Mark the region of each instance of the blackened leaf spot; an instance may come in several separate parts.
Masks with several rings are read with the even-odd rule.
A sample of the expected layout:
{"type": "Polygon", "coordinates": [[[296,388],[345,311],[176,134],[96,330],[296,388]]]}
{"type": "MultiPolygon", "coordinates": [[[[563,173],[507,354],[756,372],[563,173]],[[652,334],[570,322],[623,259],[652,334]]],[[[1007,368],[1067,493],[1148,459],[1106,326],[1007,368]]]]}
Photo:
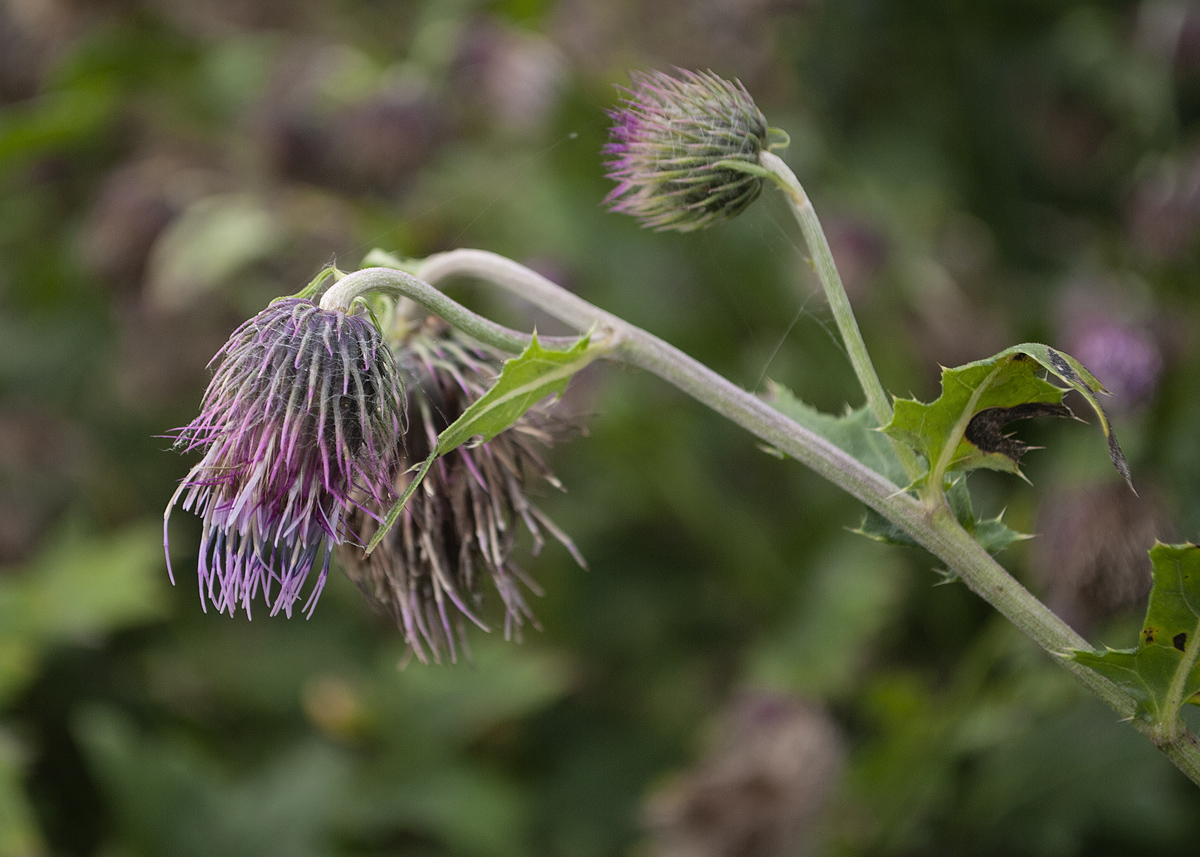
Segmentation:
{"type": "Polygon", "coordinates": [[[1131,489],[1133,489],[1130,469],[1126,459],[1116,439],[1115,434],[1110,431],[1107,438],[1110,457],[1115,467],[1125,480],[1131,489]]]}
{"type": "Polygon", "coordinates": [[[1039,416],[1072,417],[1072,412],[1065,405],[1048,403],[1027,403],[1008,408],[995,407],[981,410],[970,421],[963,435],[968,441],[985,453],[999,453],[1016,462],[1032,447],[1002,431],[1005,426],[1014,421],[1039,416]]]}
{"type": "Polygon", "coordinates": [[[1180,651],[1185,651],[1187,642],[1187,632],[1181,632],[1173,637],[1172,642],[1174,648],[1180,651]]]}
{"type": "Polygon", "coordinates": [[[1090,385],[1086,384],[1070,364],[1063,358],[1061,354],[1052,348],[1048,348],[1047,353],[1049,360],[1056,371],[1066,380],[1071,383],[1076,383],[1091,391],[1090,385]]]}

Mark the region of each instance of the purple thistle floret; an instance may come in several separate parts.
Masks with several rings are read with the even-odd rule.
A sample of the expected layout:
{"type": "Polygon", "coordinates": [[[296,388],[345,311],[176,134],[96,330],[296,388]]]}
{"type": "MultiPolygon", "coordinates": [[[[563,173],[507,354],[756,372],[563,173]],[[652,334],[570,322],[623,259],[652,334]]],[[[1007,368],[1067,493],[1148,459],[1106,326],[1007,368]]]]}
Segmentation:
{"type": "Polygon", "coordinates": [[[627,95],[609,115],[614,123],[602,153],[613,157],[605,162],[609,178],[618,184],[603,200],[611,211],[632,215],[644,226],[659,230],[691,231],[740,214],[762,191],[762,178],[729,166],[729,161],[758,166],[760,153],[768,141],[767,121],[742,84],[725,80],[710,72],[693,72],[679,69],[677,78],[660,71],[630,73],[632,88],[619,87],[627,95]]]}
{"type": "Polygon", "coordinates": [[[199,417],[177,432],[175,447],[184,452],[202,449],[205,455],[182,482],[164,513],[167,520],[176,502],[203,518],[198,573],[202,605],[207,597],[219,611],[234,614],[240,604],[249,615],[252,602],[260,591],[272,610],[290,615],[312,568],[320,561],[322,569],[304,607],[309,616],[326,581],[332,548],[350,536],[346,521],[350,511],[369,501],[377,509],[391,497],[395,451],[401,431],[403,393],[393,356],[371,318],[322,309],[308,299],[280,299],[238,328],[213,359],[220,362],[204,397],[199,417]]]}

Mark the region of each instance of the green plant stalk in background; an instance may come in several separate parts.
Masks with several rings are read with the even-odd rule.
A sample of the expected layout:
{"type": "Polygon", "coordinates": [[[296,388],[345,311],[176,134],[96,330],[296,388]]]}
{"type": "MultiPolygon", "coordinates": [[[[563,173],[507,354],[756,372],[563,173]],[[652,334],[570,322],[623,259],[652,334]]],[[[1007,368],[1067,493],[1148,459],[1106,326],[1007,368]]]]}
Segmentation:
{"type": "MultiPolygon", "coordinates": [[[[1200,786],[1200,740],[1184,727],[1164,739],[1149,723],[1134,718],[1136,704],[1133,698],[1110,680],[1067,657],[1069,651],[1090,648],[1086,640],[1069,627],[998,564],[957,521],[947,504],[923,502],[837,447],[662,340],[594,306],[526,267],[491,252],[461,249],[402,264],[432,285],[460,275],[494,283],[581,331],[604,330],[610,351],[602,355],[652,372],[744,428],[763,441],[803,463],[891,521],[938,558],[967,585],[1049,653],[1084,686],[1145,735],[1195,783],[1200,786]]],[[[404,294],[435,312],[446,311],[445,299],[413,286],[414,277],[401,270],[372,268],[369,277],[372,287],[404,294]]],[[[492,344],[501,345],[490,322],[466,311],[453,310],[465,334],[491,338],[492,344]]],[[[514,351],[525,340],[517,334],[506,350],[514,351]]]]}

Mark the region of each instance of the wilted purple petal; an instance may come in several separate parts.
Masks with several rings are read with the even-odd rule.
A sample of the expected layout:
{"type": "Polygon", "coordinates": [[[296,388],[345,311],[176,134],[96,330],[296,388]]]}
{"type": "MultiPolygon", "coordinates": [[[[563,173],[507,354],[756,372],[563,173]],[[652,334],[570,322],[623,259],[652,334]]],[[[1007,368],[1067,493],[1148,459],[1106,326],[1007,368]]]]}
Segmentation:
{"type": "Polygon", "coordinates": [[[352,537],[346,527],[347,512],[359,506],[356,495],[380,504],[391,496],[392,469],[400,431],[403,392],[392,356],[372,320],[322,308],[305,299],[280,299],[236,330],[214,359],[217,366],[196,420],[177,432],[176,447],[185,452],[203,448],[205,455],[183,480],[166,511],[167,520],[175,503],[201,516],[203,523],[198,571],[200,592],[221,612],[249,611],[260,590],[274,612],[290,613],[318,559],[321,571],[304,608],[310,615],[326,579],[332,547],[352,537]]]}

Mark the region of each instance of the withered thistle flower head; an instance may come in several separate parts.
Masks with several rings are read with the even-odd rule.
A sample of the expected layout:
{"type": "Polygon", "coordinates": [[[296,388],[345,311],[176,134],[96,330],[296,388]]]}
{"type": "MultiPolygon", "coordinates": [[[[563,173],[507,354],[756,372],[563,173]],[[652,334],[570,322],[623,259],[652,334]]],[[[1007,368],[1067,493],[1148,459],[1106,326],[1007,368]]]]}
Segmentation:
{"type": "Polygon", "coordinates": [[[630,72],[631,88],[621,87],[625,95],[618,108],[611,110],[610,141],[601,151],[613,159],[604,162],[617,185],[604,200],[611,211],[632,215],[645,226],[660,230],[692,231],[741,213],[761,193],[762,179],[727,165],[732,161],[757,166],[768,137],[767,121],[741,83],[727,81],[710,72],[677,71],[677,77],[660,71],[630,72]]]}
{"type": "Polygon", "coordinates": [[[752,691],[733,701],[723,716],[721,745],[649,798],[645,812],[653,843],[646,853],[655,857],[736,857],[740,855],[791,855],[815,853],[819,839],[820,821],[844,765],[843,739],[835,721],[824,711],[800,699],[779,694],[752,691]]]}
{"type": "Polygon", "coordinates": [[[377,505],[390,498],[393,455],[401,429],[403,393],[393,356],[371,318],[321,308],[300,297],[278,300],[237,329],[214,359],[218,364],[196,420],[177,432],[176,449],[204,451],[203,459],[186,475],[166,511],[166,519],[177,502],[203,519],[198,571],[202,605],[206,596],[219,611],[234,614],[240,604],[249,615],[252,602],[260,592],[274,614],[282,609],[289,617],[311,570],[320,562],[319,576],[304,608],[310,613],[325,583],[332,547],[347,538],[346,515],[365,498],[377,505]]]}
{"type": "MultiPolygon", "coordinates": [[[[562,543],[582,566],[584,562],[567,536],[525,496],[530,482],[560,486],[540,454],[564,423],[537,406],[508,429],[482,445],[463,445],[437,460],[391,530],[368,557],[354,543],[368,543],[384,510],[367,503],[350,517],[356,539],[339,548],[339,558],[346,572],[376,607],[394,617],[415,657],[440,662],[444,652],[455,661],[459,644],[464,646],[467,621],[487,630],[484,613],[487,590],[494,590],[503,606],[505,637],[517,635],[526,620],[536,624],[523,590],[541,592],[515,560],[514,553],[522,524],[531,536],[533,552],[540,550],[547,532],[562,543]]],[[[402,442],[393,490],[398,495],[412,475],[407,468],[424,460],[441,432],[486,391],[500,371],[500,359],[467,343],[435,320],[427,320],[395,353],[405,379],[410,426],[402,442]]]]}

